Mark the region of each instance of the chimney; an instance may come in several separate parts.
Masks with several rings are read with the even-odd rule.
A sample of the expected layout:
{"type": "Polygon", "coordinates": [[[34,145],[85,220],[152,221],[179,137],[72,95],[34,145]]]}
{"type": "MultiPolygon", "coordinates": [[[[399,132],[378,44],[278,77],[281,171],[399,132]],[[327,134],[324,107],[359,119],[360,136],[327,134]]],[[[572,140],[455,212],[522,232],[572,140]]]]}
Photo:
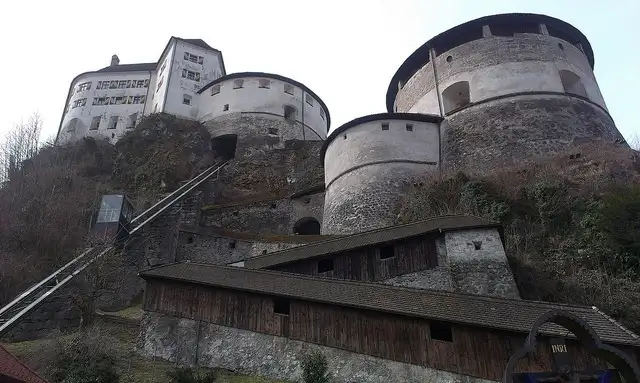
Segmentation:
{"type": "Polygon", "coordinates": [[[114,54],[111,59],[111,63],[110,66],[115,66],[119,65],[120,60],[119,60],[118,56],[114,54]]]}

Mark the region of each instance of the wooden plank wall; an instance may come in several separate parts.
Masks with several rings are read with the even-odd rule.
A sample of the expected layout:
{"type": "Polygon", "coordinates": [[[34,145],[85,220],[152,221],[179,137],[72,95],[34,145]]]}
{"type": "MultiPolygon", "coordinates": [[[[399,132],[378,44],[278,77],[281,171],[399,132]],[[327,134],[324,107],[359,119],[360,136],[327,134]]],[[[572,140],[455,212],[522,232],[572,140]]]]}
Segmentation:
{"type": "MultiPolygon", "coordinates": [[[[325,304],[295,300],[290,300],[290,315],[274,314],[273,297],[166,280],[149,280],[147,286],[144,305],[145,310],[232,327],[294,339],[412,364],[489,379],[500,380],[508,359],[524,344],[525,335],[460,325],[452,325],[453,343],[431,339],[428,320],[325,304]]],[[[537,354],[518,363],[518,371],[548,371],[552,368],[549,347],[544,345],[537,354]]],[[[567,342],[575,366],[582,368],[593,367],[604,368],[605,364],[599,363],[580,349],[575,343],[567,342]]]]}
{"type": "Polygon", "coordinates": [[[274,267],[271,269],[295,273],[335,278],[368,281],[378,281],[387,279],[397,276],[436,267],[438,263],[436,245],[436,235],[431,234],[399,241],[393,244],[395,257],[385,259],[379,259],[379,247],[371,247],[349,251],[340,254],[308,260],[304,260],[286,265],[274,267]],[[332,257],[334,261],[334,271],[318,273],[318,261],[332,257]]]}

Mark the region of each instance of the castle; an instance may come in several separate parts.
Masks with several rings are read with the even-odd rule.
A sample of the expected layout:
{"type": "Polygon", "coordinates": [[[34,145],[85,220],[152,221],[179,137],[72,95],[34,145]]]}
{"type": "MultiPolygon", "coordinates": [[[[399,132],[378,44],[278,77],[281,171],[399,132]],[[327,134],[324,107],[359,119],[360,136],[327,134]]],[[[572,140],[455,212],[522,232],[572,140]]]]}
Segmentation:
{"type": "MultiPolygon", "coordinates": [[[[460,169],[482,172],[561,151],[589,140],[624,142],[609,113],[593,73],[594,56],[587,38],[571,25],[548,16],[529,14],[504,14],[480,18],[452,28],[426,42],[406,59],[392,78],[386,96],[387,112],[360,117],[330,131],[330,112],[320,97],[302,83],[279,75],[256,72],[226,74],[222,54],[202,41],[172,37],[157,63],[120,65],[115,55],[109,67],[79,75],[72,82],[58,133],[59,143],[88,136],[116,141],[147,114],[165,113],[202,122],[211,135],[214,155],[229,161],[219,178],[211,181],[158,220],[127,251],[132,263],[123,266],[127,287],[105,301],[114,306],[126,304],[143,289],[145,293],[140,352],[185,364],[218,366],[284,379],[296,377],[300,354],[315,348],[324,351],[340,381],[394,381],[483,382],[500,380],[506,364],[538,317],[550,311],[568,312],[604,342],[637,356],[640,338],[595,308],[524,301],[520,296],[508,265],[499,224],[467,216],[446,216],[396,227],[397,205],[410,184],[426,174],[460,169]]],[[[545,327],[545,347],[559,340],[570,349],[576,368],[607,373],[610,369],[557,327],[545,327]]],[[[551,350],[544,355],[521,362],[518,372],[552,370],[551,350]]]]}

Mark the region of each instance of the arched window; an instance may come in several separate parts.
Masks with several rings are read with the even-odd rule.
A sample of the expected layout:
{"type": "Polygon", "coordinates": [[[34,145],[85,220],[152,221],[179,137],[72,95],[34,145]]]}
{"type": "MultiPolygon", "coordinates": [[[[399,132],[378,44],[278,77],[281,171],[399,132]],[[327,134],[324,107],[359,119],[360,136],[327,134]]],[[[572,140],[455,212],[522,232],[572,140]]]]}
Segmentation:
{"type": "Polygon", "coordinates": [[[320,224],[316,218],[310,217],[304,217],[296,222],[293,229],[293,233],[299,235],[320,235],[320,224]]]}
{"type": "Polygon", "coordinates": [[[445,114],[453,110],[457,109],[470,103],[470,90],[468,81],[461,81],[453,84],[448,87],[444,90],[442,94],[444,109],[445,114]]]}
{"type": "Polygon", "coordinates": [[[566,93],[575,94],[586,98],[588,96],[585,88],[581,81],[580,77],[574,73],[568,70],[561,70],[559,72],[564,91],[566,93]]]}
{"type": "Polygon", "coordinates": [[[288,120],[295,121],[297,117],[297,109],[294,107],[290,105],[285,105],[283,106],[284,112],[284,118],[288,120]]]}

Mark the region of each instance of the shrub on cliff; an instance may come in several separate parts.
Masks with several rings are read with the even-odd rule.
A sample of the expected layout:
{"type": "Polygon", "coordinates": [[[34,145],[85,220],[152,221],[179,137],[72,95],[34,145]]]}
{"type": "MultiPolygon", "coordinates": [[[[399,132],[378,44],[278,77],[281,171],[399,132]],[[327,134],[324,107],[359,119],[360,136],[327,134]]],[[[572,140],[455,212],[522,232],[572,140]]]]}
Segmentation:
{"type": "Polygon", "coordinates": [[[191,368],[177,368],[167,372],[167,376],[170,380],[169,379],[169,383],[215,383],[218,379],[218,374],[214,371],[210,371],[204,372],[199,370],[195,370],[191,368]]]}
{"type": "Polygon", "coordinates": [[[475,175],[461,173],[436,179],[425,176],[425,182],[414,184],[399,208],[398,223],[405,223],[449,213],[471,214],[501,222],[505,230],[505,247],[521,296],[526,299],[590,305],[595,305],[636,331],[640,331],[640,275],[637,270],[640,265],[640,170],[636,153],[628,149],[607,147],[593,147],[573,150],[581,155],[563,154],[534,163],[507,169],[498,170],[491,174],[475,175]]]}
{"type": "Polygon", "coordinates": [[[303,383],[327,383],[331,380],[328,371],[328,363],[326,357],[320,351],[314,351],[304,356],[302,361],[303,379],[303,383]]]}

